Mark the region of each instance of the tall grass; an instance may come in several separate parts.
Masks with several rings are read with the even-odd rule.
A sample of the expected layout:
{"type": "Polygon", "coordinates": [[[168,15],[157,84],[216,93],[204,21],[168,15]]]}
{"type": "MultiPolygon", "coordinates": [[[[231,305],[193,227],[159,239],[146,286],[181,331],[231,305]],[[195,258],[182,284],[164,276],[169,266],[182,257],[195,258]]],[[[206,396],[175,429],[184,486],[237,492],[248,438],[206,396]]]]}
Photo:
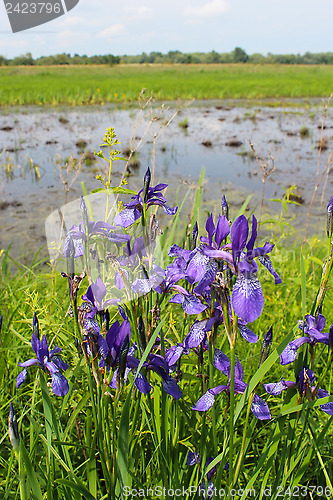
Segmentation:
{"type": "Polygon", "coordinates": [[[282,100],[290,98],[311,97],[322,97],[331,94],[333,68],[328,66],[252,65],[227,64],[223,65],[155,65],[146,65],[90,66],[88,73],[85,67],[0,67],[0,106],[33,104],[38,105],[77,105],[115,103],[122,104],[136,101],[142,88],[146,88],[148,93],[153,92],[156,100],[197,99],[275,99],[282,100]]]}

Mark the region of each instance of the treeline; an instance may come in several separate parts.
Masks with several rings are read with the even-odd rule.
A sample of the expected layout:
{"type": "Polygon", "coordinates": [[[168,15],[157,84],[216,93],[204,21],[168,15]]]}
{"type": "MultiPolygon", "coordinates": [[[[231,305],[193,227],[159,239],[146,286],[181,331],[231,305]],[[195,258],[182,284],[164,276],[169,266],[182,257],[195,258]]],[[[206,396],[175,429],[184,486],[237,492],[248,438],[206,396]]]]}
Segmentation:
{"type": "Polygon", "coordinates": [[[104,65],[127,64],[161,64],[165,63],[172,64],[212,64],[241,63],[264,64],[320,64],[333,65],[333,52],[315,53],[306,52],[305,54],[270,54],[264,55],[257,53],[249,55],[241,47],[236,47],[232,52],[224,53],[220,53],[213,51],[206,53],[197,52],[193,53],[183,53],[177,50],[171,51],[165,54],[158,52],[143,53],[139,55],[131,55],[115,56],[111,54],[90,56],[74,54],[74,55],[64,53],[52,56],[44,56],[34,59],[31,52],[9,60],[0,55],[0,65],[68,65],[104,65]]]}

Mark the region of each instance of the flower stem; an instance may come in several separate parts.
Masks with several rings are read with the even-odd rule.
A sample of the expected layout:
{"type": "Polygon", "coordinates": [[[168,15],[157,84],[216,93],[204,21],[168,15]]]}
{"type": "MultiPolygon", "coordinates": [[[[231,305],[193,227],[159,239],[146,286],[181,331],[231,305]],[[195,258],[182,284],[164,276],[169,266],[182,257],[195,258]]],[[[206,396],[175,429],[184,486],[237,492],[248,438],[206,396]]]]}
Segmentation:
{"type": "Polygon", "coordinates": [[[246,416],[243,433],[241,449],[238,459],[234,474],[233,483],[233,485],[236,485],[243,460],[246,447],[246,442],[248,426],[249,421],[250,411],[254,396],[254,392],[251,392],[248,402],[246,416]]]}
{"type": "Polygon", "coordinates": [[[235,400],[234,396],[235,378],[235,345],[231,345],[230,356],[230,400],[229,423],[229,492],[233,483],[233,455],[234,433],[234,412],[235,400]]]}

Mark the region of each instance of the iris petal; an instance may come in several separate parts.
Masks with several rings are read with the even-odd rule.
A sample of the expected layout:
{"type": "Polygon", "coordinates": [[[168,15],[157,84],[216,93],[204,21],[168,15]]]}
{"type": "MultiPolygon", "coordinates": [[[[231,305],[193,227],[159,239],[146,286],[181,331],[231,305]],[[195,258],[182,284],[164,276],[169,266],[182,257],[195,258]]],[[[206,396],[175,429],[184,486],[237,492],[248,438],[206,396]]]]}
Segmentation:
{"type": "Polygon", "coordinates": [[[236,315],[246,322],[250,323],[256,320],[260,315],[263,309],[264,299],[260,283],[256,275],[252,273],[240,272],[237,277],[232,293],[231,301],[236,315]]]}
{"type": "Polygon", "coordinates": [[[56,372],[51,374],[52,376],[52,389],[55,395],[60,396],[65,396],[67,393],[69,389],[69,385],[67,379],[60,372],[56,372]]]}
{"type": "Polygon", "coordinates": [[[127,228],[128,227],[138,220],[141,216],[141,212],[136,208],[126,208],[123,210],[118,214],[116,216],[114,220],[114,224],[127,228]]]}
{"type": "Polygon", "coordinates": [[[264,420],[271,419],[271,415],[267,404],[264,400],[257,395],[255,393],[254,397],[253,402],[251,406],[251,410],[254,415],[260,420],[264,420]]]}
{"type": "Polygon", "coordinates": [[[198,347],[200,343],[204,340],[206,333],[206,327],[208,320],[207,319],[200,321],[196,321],[192,326],[189,332],[184,341],[184,344],[185,348],[193,348],[198,347]]]}
{"type": "Polygon", "coordinates": [[[215,397],[211,392],[209,389],[197,402],[195,406],[191,409],[198,411],[207,411],[214,405],[215,401],[215,397]]]}

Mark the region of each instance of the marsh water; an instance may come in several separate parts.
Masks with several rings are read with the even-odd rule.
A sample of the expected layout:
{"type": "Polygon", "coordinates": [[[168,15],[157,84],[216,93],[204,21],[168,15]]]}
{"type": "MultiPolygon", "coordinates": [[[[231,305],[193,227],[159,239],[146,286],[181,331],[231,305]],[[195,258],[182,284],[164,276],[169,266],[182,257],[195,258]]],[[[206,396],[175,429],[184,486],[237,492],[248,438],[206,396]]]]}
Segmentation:
{"type": "MultiPolygon", "coordinates": [[[[323,127],[323,106],[320,100],[311,102],[293,102],[291,106],[273,107],[233,101],[199,102],[177,108],[178,104],[141,108],[119,109],[112,106],[82,108],[44,109],[33,107],[1,111],[0,119],[0,248],[5,249],[11,244],[13,254],[22,258],[35,252],[45,243],[45,218],[64,204],[81,196],[83,180],[88,191],[101,186],[95,175],[106,175],[107,165],[104,160],[94,158],[93,150],[99,151],[107,127],[114,127],[124,156],[132,149],[136,152],[133,163],[126,169],[128,188],[141,189],[143,176],[148,166],[154,169],[154,183],[165,182],[169,184],[166,196],[171,204],[181,200],[185,192],[196,185],[201,169],[205,166],[204,209],[218,211],[221,195],[225,194],[231,207],[238,208],[251,193],[250,207],[259,210],[263,185],[263,169],[259,166],[266,162],[268,170],[274,168],[265,181],[265,199],[264,210],[268,213],[280,210],[280,204],[268,200],[282,198],[286,189],[292,185],[297,186],[295,199],[299,204],[290,207],[289,216],[295,216],[295,226],[303,226],[314,190],[318,168],[320,178],[330,160],[333,131],[333,111],[328,107],[323,127]],[[79,161],[76,172],[73,168],[74,158],[79,161]]],[[[318,216],[324,221],[327,201],[333,193],[333,174],[325,174],[317,191],[311,217],[311,227],[318,228],[318,216]]],[[[113,168],[113,184],[117,185],[122,178],[125,162],[117,161],[113,168]]],[[[190,211],[190,203],[185,210],[190,211]]]]}

